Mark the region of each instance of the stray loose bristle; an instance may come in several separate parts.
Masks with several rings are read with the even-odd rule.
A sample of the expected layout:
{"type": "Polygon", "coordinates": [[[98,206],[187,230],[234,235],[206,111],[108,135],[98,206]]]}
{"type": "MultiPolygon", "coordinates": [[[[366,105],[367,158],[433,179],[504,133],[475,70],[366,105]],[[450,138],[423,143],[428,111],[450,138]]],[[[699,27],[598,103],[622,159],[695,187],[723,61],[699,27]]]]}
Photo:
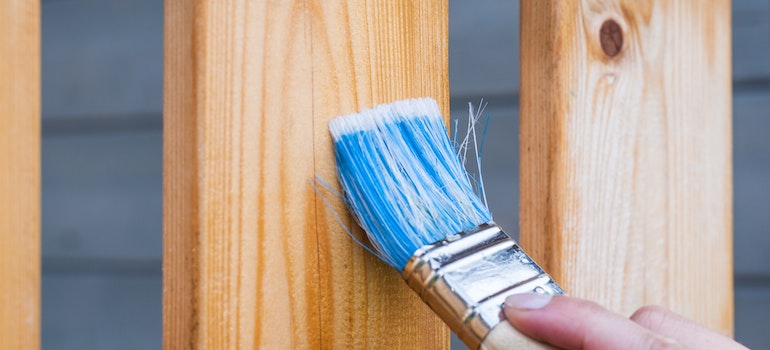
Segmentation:
{"type": "Polygon", "coordinates": [[[432,98],[399,101],[333,119],[329,125],[334,142],[339,180],[347,199],[348,206],[366,232],[375,249],[388,264],[401,271],[414,252],[422,246],[440,241],[446,237],[472,228],[492,220],[488,209],[475,193],[464,168],[455,154],[437,104],[432,98]]]}

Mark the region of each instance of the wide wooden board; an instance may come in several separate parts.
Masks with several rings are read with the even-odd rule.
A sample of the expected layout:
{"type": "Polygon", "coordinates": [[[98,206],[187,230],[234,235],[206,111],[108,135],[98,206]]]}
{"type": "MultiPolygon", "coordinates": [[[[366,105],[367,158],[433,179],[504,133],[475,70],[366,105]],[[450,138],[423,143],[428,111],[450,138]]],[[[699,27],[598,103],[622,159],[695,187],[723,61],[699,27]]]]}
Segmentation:
{"type": "Polygon", "coordinates": [[[618,312],[629,314],[644,304],[660,304],[726,334],[733,332],[732,230],[731,74],[730,1],[609,1],[587,0],[570,2],[530,0],[522,2],[521,67],[521,243],[570,294],[595,300],[618,312]],[[618,24],[624,42],[617,55],[608,54],[600,39],[601,26],[611,19],[618,24]]]}
{"type": "MultiPolygon", "coordinates": [[[[164,161],[164,347],[173,348],[448,348],[449,331],[390,268],[353,243],[312,188],[314,174],[334,183],[333,159],[327,121],[332,117],[398,98],[429,96],[441,101],[444,113],[448,112],[447,54],[447,2],[413,1],[348,2],[344,1],[167,1],[166,5],[164,161]]],[[[351,224],[338,198],[332,198],[332,206],[351,224]]]]}

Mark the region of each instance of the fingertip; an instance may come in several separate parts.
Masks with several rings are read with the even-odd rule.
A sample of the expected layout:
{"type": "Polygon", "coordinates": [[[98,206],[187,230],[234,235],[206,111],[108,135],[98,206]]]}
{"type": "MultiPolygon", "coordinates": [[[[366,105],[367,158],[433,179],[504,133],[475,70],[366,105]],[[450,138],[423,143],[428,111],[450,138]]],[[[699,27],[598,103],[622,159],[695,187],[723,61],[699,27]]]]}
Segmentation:
{"type": "Polygon", "coordinates": [[[509,323],[522,334],[538,341],[543,341],[537,336],[538,326],[538,315],[553,299],[553,295],[548,294],[528,293],[510,295],[506,298],[503,307],[503,311],[506,318],[509,323]]]}
{"type": "Polygon", "coordinates": [[[555,296],[550,294],[534,293],[524,293],[520,294],[514,294],[507,297],[503,306],[505,316],[510,324],[520,332],[525,335],[539,341],[543,340],[542,332],[548,332],[544,326],[552,317],[547,309],[555,301],[553,300],[564,296],[555,296]]]}
{"type": "Polygon", "coordinates": [[[514,294],[507,297],[505,301],[505,307],[515,310],[534,310],[543,308],[549,304],[553,297],[551,294],[531,293],[525,293],[521,294],[514,294]]]}

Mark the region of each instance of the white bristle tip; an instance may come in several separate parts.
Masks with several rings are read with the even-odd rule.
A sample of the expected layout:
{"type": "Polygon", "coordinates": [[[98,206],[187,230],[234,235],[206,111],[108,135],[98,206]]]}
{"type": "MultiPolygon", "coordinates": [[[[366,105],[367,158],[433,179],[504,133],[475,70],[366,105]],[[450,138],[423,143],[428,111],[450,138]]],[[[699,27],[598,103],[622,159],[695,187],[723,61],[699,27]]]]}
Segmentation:
{"type": "Polygon", "coordinates": [[[378,126],[398,121],[397,120],[418,117],[441,118],[441,114],[435,100],[431,98],[416,98],[412,99],[401,100],[387,104],[381,104],[370,109],[366,109],[359,112],[336,117],[329,122],[329,129],[334,139],[337,140],[343,135],[354,133],[360,131],[376,129],[378,126]]]}

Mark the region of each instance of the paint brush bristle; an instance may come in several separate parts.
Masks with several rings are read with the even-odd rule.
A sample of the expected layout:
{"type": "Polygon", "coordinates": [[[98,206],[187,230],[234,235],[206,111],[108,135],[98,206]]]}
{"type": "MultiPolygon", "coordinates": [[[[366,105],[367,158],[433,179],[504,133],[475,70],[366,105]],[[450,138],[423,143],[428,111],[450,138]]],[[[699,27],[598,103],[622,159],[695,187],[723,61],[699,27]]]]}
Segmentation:
{"type": "Polygon", "coordinates": [[[476,227],[492,220],[489,210],[474,191],[468,175],[453,148],[436,102],[428,98],[399,101],[333,119],[329,126],[334,142],[339,181],[347,197],[347,203],[375,249],[388,264],[401,272],[411,256],[421,247],[440,241],[451,235],[476,227]]]}
{"type": "MultiPolygon", "coordinates": [[[[367,234],[376,254],[401,273],[403,279],[438,316],[472,349],[490,349],[507,348],[521,337],[504,319],[501,312],[503,302],[507,295],[526,292],[562,294],[561,288],[498,226],[492,222],[489,210],[474,190],[471,179],[453,148],[436,102],[431,99],[414,99],[395,102],[334,119],[329,124],[334,141],[339,181],[344,192],[348,206],[367,234]]],[[[461,147],[463,156],[467,149],[461,147]]]]}

